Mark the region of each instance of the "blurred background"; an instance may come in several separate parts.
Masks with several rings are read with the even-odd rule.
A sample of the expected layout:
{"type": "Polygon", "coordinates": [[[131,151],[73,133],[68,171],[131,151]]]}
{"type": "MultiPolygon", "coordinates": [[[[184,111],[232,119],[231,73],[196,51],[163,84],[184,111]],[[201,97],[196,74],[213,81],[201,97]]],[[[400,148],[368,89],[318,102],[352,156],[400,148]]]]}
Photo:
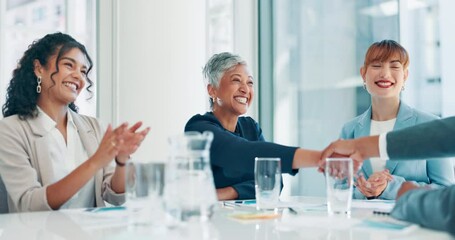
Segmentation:
{"type": "MultiPolygon", "coordinates": [[[[224,51],[235,52],[246,59],[256,79],[256,96],[254,104],[248,113],[259,122],[268,141],[320,150],[337,138],[344,123],[364,111],[370,104],[369,96],[363,89],[359,72],[366,50],[374,42],[389,38],[400,42],[410,53],[409,78],[401,98],[411,106],[443,117],[455,115],[455,95],[450,93],[455,89],[455,16],[449,12],[455,8],[455,0],[269,0],[165,0],[0,0],[0,102],[3,106],[7,86],[17,62],[30,43],[46,34],[58,31],[68,33],[86,45],[95,64],[91,77],[95,82],[95,96],[89,100],[87,94],[79,98],[77,103],[82,113],[98,117],[106,124],[141,120],[153,128],[144,145],[134,157],[166,162],[168,149],[168,137],[182,132],[186,122],[193,114],[207,112],[209,106],[201,71],[206,61],[212,54],[224,51]]],[[[285,188],[281,194],[325,196],[324,178],[314,169],[303,170],[295,177],[285,176],[285,188]]]]}

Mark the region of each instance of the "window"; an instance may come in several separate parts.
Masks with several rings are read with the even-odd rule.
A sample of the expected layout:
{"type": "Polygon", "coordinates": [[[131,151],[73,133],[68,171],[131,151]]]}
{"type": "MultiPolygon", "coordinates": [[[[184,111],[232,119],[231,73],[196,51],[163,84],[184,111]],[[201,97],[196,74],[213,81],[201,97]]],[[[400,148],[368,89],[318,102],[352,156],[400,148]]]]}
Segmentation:
{"type": "Polygon", "coordinates": [[[233,14],[234,14],[233,9],[234,4],[233,0],[207,0],[207,23],[208,29],[207,33],[208,37],[208,45],[207,52],[209,57],[216,53],[225,52],[232,52],[234,48],[234,38],[233,29],[234,31],[233,14]]]}
{"type": "MultiPolygon", "coordinates": [[[[344,123],[365,111],[370,104],[370,97],[362,87],[362,80],[359,73],[367,48],[374,42],[386,39],[392,39],[401,43],[410,52],[410,76],[402,97],[410,106],[442,116],[441,106],[446,102],[454,102],[455,99],[443,98],[440,91],[447,82],[455,80],[441,78],[440,63],[441,46],[440,41],[439,3],[443,1],[397,0],[348,1],[342,0],[327,1],[311,0],[277,0],[270,3],[261,2],[259,23],[261,40],[271,36],[272,42],[260,45],[261,98],[260,107],[261,124],[265,133],[278,143],[293,145],[311,149],[322,149],[333,140],[337,139],[344,123]],[[271,20],[270,24],[263,23],[271,20]]],[[[300,170],[298,177],[285,179],[285,185],[292,186],[284,189],[284,194],[325,196],[324,177],[313,169],[300,170]]]]}

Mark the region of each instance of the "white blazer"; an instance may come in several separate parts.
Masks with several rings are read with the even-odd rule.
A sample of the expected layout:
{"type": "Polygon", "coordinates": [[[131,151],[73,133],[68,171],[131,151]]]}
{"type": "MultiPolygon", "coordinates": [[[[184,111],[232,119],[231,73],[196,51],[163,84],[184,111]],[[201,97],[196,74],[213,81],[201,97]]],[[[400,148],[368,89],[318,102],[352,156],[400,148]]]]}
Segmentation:
{"type": "MultiPolygon", "coordinates": [[[[9,212],[16,212],[35,211],[52,210],[48,203],[46,195],[46,189],[48,185],[52,184],[51,177],[53,175],[49,152],[50,136],[43,136],[46,132],[44,128],[39,123],[36,118],[23,120],[20,120],[16,114],[0,120],[0,175],[5,185],[8,197],[8,204],[9,212]]],[[[103,135],[99,122],[94,118],[78,114],[69,110],[77,129],[83,145],[89,157],[95,153],[103,135]]],[[[117,205],[124,203],[125,199],[124,194],[117,194],[110,188],[111,177],[113,173],[113,166],[108,166],[98,171],[95,176],[95,185],[96,207],[105,206],[104,201],[117,205]]]]}

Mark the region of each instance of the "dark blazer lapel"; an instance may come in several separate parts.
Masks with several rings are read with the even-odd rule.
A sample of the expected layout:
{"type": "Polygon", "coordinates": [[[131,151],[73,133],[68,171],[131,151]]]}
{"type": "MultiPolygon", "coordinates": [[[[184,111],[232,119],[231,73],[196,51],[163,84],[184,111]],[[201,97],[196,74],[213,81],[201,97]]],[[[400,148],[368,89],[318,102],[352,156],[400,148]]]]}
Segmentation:
{"type": "MultiPolygon", "coordinates": [[[[354,138],[365,137],[363,136],[368,136],[370,135],[371,121],[371,115],[372,111],[371,106],[370,106],[367,111],[366,111],[359,117],[358,124],[356,124],[354,131],[354,138]]],[[[363,173],[366,178],[372,174],[372,167],[370,161],[364,161],[364,162],[361,169],[363,173]]]]}
{"type": "MultiPolygon", "coordinates": [[[[413,110],[409,106],[405,104],[400,101],[400,104],[395,124],[393,130],[397,130],[405,128],[411,126],[415,125],[416,120],[417,120],[415,115],[413,114],[413,110]]],[[[388,171],[393,174],[394,171],[397,166],[398,162],[399,161],[386,161],[386,168],[390,170],[388,171]]]]}

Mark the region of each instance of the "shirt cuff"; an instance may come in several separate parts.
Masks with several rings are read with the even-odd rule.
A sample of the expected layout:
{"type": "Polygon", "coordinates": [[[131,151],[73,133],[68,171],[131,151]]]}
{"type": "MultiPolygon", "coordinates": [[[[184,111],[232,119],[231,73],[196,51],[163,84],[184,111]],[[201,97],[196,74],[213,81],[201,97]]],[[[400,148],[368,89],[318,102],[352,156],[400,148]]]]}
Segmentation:
{"type": "Polygon", "coordinates": [[[386,137],[387,133],[384,133],[379,135],[379,150],[380,158],[383,160],[388,160],[389,158],[387,151],[387,141],[386,137]]]}

